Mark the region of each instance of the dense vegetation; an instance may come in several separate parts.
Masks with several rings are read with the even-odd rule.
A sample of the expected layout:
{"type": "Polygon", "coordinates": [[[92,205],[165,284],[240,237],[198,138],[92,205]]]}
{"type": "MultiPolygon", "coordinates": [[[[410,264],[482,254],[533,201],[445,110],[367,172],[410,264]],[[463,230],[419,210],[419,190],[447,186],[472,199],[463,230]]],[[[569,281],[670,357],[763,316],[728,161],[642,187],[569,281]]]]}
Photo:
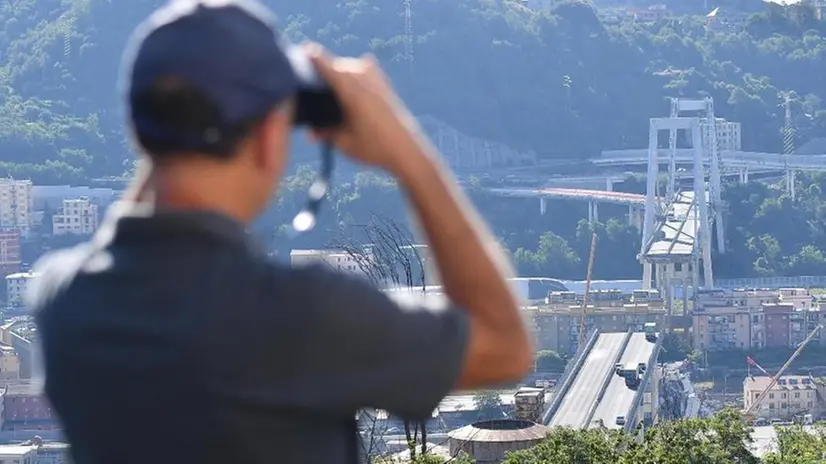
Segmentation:
{"type": "MultiPolygon", "coordinates": [[[[521,275],[581,278],[585,275],[591,235],[595,231],[599,237],[593,276],[599,279],[638,279],[642,268],[635,259],[640,247],[640,234],[623,218],[626,208],[603,205],[600,213],[611,217],[603,223],[587,224],[585,203],[563,201],[550,203],[546,215],[538,215],[538,201],[494,198],[472,182],[468,191],[513,257],[521,275]]],[[[826,190],[826,175],[798,175],[798,193],[795,201],[791,199],[780,184],[758,183],[726,185],[724,198],[730,203],[727,224],[729,248],[728,254],[715,258],[717,275],[737,277],[787,275],[822,275],[826,270],[826,209],[821,191],[826,190]]],[[[291,248],[313,247],[338,244],[342,234],[355,233],[351,226],[369,224],[372,213],[402,221],[406,220],[403,199],[392,181],[376,174],[361,173],[351,181],[338,184],[316,230],[306,235],[290,238],[289,227],[292,217],[302,206],[313,177],[311,169],[303,168],[287,179],[274,206],[261,221],[260,228],[268,233],[275,226],[277,235],[272,244],[280,255],[286,257],[291,248]]],[[[629,182],[630,190],[635,190],[639,183],[629,182]]]]}
{"type": "MultiPolygon", "coordinates": [[[[741,420],[738,412],[733,410],[723,410],[714,417],[706,419],[689,419],[663,423],[646,431],[641,442],[624,432],[605,431],[598,429],[581,430],[553,429],[546,440],[535,448],[512,453],[503,464],[564,464],[571,463],[610,464],[673,464],[690,462],[707,464],[738,463],[761,463],[750,452],[750,429],[741,420]]],[[[774,452],[764,456],[762,462],[769,464],[780,463],[813,464],[821,462],[826,451],[826,429],[816,425],[813,433],[807,433],[800,426],[778,429],[778,449],[774,452]]]]}
{"type": "MultiPolygon", "coordinates": [[[[286,34],[294,40],[316,38],[342,54],[376,53],[415,113],[432,115],[470,135],[503,142],[517,149],[532,149],[542,158],[587,158],[606,148],[638,148],[646,145],[646,118],[667,112],[667,97],[713,95],[718,116],[742,122],[744,149],[770,152],[780,150],[783,95],[792,95],[798,142],[826,135],[824,31],[826,27],[809,6],[769,7],[728,0],[719,4],[729,13],[751,8],[754,13],[744,28],[707,28],[699,15],[644,24],[627,19],[607,27],[585,2],[557,1],[548,12],[532,12],[514,0],[413,0],[413,56],[405,54],[403,3],[360,0],[333,3],[319,0],[286,0],[273,4],[286,34]]],[[[40,183],[86,183],[91,178],[119,175],[131,167],[132,152],[124,130],[116,84],[122,50],[130,30],[161,0],[18,0],[0,5],[0,152],[0,175],[27,176],[40,183]]],[[[822,179],[801,178],[795,202],[773,187],[756,184],[728,189],[732,254],[717,262],[720,276],[821,274],[826,271],[822,179]]],[[[542,217],[535,202],[491,198],[479,189],[472,189],[474,197],[525,275],[582,278],[590,233],[583,204],[558,202],[542,217]]],[[[372,211],[399,216],[399,197],[387,181],[366,174],[340,187],[319,231],[291,242],[276,241],[282,254],[291,246],[321,246],[334,242],[343,224],[362,224],[372,211]]],[[[621,219],[622,209],[601,209],[605,223],[592,226],[601,234],[595,278],[635,278],[640,269],[634,258],[639,247],[639,234],[621,219]]],[[[308,174],[304,170],[288,181],[282,198],[260,225],[279,236],[302,200],[308,174]]],[[[678,2],[665,2],[679,14],[703,14],[678,2]]],[[[299,160],[307,145],[297,146],[299,160]]]]}
{"type": "MultiPolygon", "coordinates": [[[[776,448],[759,459],[752,454],[751,430],[741,419],[738,411],[728,409],[720,412],[713,417],[701,419],[686,419],[662,423],[657,427],[648,429],[641,437],[624,432],[601,429],[575,430],[567,428],[554,428],[543,442],[533,448],[510,453],[502,464],[681,464],[685,463],[714,464],[821,464],[826,451],[826,428],[821,423],[807,431],[802,426],[781,427],[777,428],[776,448]]],[[[423,464],[438,464],[445,461],[433,455],[419,456],[412,462],[423,464]]],[[[464,455],[446,462],[461,464],[473,462],[464,455]]]]}

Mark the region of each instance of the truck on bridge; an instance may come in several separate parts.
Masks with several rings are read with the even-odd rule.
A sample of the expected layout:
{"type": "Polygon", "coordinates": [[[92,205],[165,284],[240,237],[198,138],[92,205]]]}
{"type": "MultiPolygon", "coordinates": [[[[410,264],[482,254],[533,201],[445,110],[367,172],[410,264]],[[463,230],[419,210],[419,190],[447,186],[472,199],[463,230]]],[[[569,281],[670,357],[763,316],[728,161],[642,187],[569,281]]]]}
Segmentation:
{"type": "Polygon", "coordinates": [[[656,342],[657,338],[657,334],[656,332],[657,326],[655,322],[648,322],[644,324],[644,330],[647,341],[652,342],[656,342]]]}
{"type": "Polygon", "coordinates": [[[642,376],[645,372],[646,367],[646,363],[628,363],[626,364],[618,363],[615,367],[616,374],[624,378],[627,385],[630,386],[635,386],[639,384],[642,376]]]}

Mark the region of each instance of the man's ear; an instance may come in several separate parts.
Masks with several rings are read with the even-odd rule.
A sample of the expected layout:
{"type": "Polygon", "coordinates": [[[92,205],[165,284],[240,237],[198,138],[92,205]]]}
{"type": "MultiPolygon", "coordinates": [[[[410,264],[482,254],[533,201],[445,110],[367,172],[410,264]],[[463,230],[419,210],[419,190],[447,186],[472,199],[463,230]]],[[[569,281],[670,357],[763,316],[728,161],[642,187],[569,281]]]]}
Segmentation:
{"type": "Polygon", "coordinates": [[[266,171],[279,170],[282,168],[288,147],[292,125],[292,109],[291,105],[282,105],[282,106],[270,112],[261,122],[257,129],[256,163],[257,167],[266,171]]]}

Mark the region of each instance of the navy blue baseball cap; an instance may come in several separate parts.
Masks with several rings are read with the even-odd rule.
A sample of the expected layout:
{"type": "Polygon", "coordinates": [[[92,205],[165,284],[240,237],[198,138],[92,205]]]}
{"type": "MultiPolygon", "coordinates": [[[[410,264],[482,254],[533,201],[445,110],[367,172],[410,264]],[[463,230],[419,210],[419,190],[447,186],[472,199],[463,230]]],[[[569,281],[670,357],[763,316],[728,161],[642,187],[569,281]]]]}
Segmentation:
{"type": "Polygon", "coordinates": [[[281,39],[276,33],[274,16],[261,4],[253,0],[172,0],[167,5],[156,11],[137,28],[126,51],[121,79],[122,90],[126,97],[129,116],[136,132],[184,149],[207,149],[221,144],[228,131],[247,121],[264,116],[275,107],[297,93],[302,87],[318,85],[314,69],[302,50],[281,39]],[[180,79],[204,94],[216,108],[218,114],[208,122],[208,127],[189,133],[167,127],[136,104],[144,93],[165,78],[180,79]]]}

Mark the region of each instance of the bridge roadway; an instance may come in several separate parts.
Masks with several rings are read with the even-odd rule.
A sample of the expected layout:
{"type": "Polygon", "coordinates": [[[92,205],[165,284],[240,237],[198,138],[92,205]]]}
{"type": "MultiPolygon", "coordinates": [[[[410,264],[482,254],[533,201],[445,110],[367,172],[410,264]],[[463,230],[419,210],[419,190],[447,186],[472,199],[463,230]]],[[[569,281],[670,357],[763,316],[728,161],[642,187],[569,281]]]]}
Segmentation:
{"type": "Polygon", "coordinates": [[[587,356],[556,412],[547,425],[580,428],[586,427],[587,416],[591,407],[598,397],[605,379],[605,375],[614,367],[614,363],[623,347],[623,342],[627,334],[623,333],[608,333],[600,334],[587,356]]]}
{"type": "Polygon", "coordinates": [[[531,189],[509,188],[490,188],[489,192],[499,196],[506,196],[522,198],[552,198],[595,201],[606,203],[624,204],[628,205],[643,206],[645,203],[645,196],[631,193],[583,189],[557,188],[535,188],[531,189]]]}
{"type": "Polygon", "coordinates": [[[695,234],[699,232],[699,212],[694,206],[694,192],[681,192],[666,213],[666,219],[659,226],[646,250],[645,257],[649,259],[665,259],[677,257],[687,258],[691,256],[695,243],[695,234]]]}
{"type": "MultiPolygon", "coordinates": [[[[629,388],[622,377],[614,373],[592,418],[590,427],[597,427],[600,422],[608,429],[619,429],[624,427],[616,424],[617,418],[621,416],[626,418],[631,409],[632,404],[635,398],[636,390],[629,388]]],[[[654,367],[647,365],[655,347],[655,343],[646,340],[644,333],[633,333],[619,361],[624,365],[630,363],[634,364],[645,363],[648,369],[654,367]]],[[[639,388],[645,388],[641,384],[639,388]]]]}
{"type": "MultiPolygon", "coordinates": [[[[731,167],[775,169],[791,169],[803,171],[826,171],[826,155],[788,155],[769,153],[749,152],[729,150],[721,150],[722,167],[731,167]]],[[[648,163],[648,149],[629,149],[627,150],[617,150],[603,151],[600,158],[590,160],[592,164],[604,166],[627,166],[648,163]]],[[[675,160],[678,164],[693,163],[694,155],[694,149],[676,149],[675,160]]],[[[659,149],[658,154],[659,163],[666,164],[670,159],[670,149],[659,149]]]]}

